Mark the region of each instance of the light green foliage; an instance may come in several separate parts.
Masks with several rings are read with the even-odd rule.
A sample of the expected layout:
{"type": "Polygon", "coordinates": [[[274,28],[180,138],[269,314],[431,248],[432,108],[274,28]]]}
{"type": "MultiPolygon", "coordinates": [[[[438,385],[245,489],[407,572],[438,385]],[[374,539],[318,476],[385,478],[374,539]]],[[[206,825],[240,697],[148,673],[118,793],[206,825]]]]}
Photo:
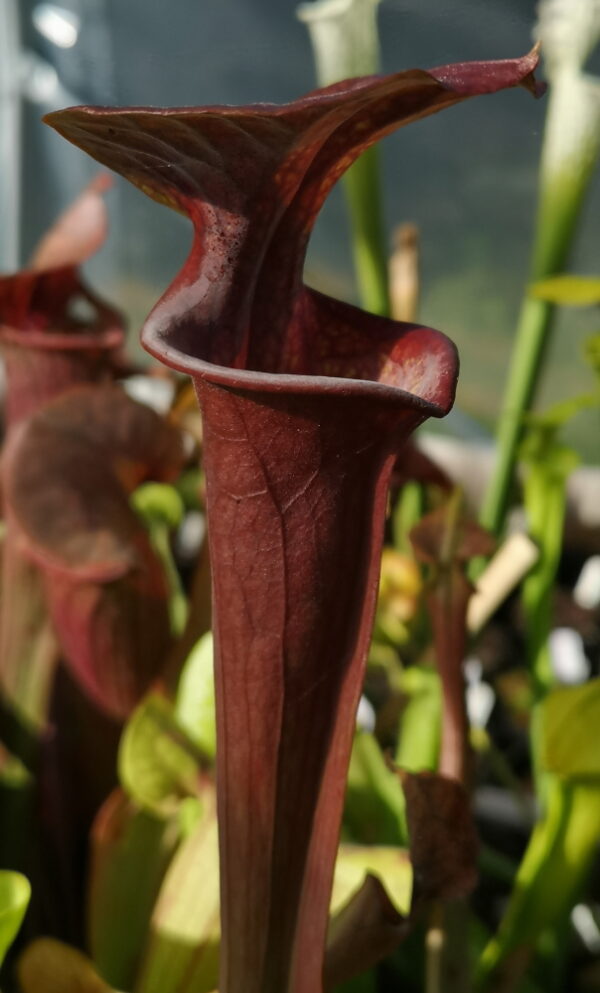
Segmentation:
{"type": "Polygon", "coordinates": [[[7,951],[17,934],[19,930],[31,896],[31,887],[26,877],[16,871],[0,870],[0,964],[2,963],[7,951]]]}
{"type": "MultiPolygon", "coordinates": [[[[540,169],[538,212],[532,255],[531,274],[534,284],[553,276],[565,269],[600,150],[600,80],[583,73],[584,60],[600,39],[600,6],[581,0],[545,0],[539,7],[538,35],[541,41],[550,85],[540,169]]],[[[497,535],[503,531],[525,412],[530,408],[535,397],[550,336],[554,302],[526,294],[518,325],[497,433],[498,450],[495,467],[482,508],[481,523],[497,535]]]]}
{"type": "Polygon", "coordinates": [[[544,808],[519,869],[510,903],[499,932],[484,951],[479,967],[479,988],[485,989],[500,966],[517,978],[540,943],[551,950],[551,968],[555,970],[565,952],[570,911],[577,900],[586,881],[600,835],[600,749],[596,746],[600,715],[600,679],[579,687],[565,687],[552,691],[539,706],[538,714],[540,771],[543,779],[544,808]]]}
{"type": "Polygon", "coordinates": [[[412,546],[408,536],[412,527],[416,525],[423,515],[425,510],[425,496],[423,486],[415,481],[408,481],[403,485],[392,513],[392,521],[393,545],[400,552],[412,556],[412,546]]]}
{"type": "MultiPolygon", "coordinates": [[[[220,935],[219,912],[219,872],[217,826],[214,807],[208,801],[205,813],[193,832],[179,849],[166,875],[152,919],[149,941],[145,950],[134,993],[208,993],[217,986],[220,935]]],[[[397,847],[343,845],[339,849],[335,872],[331,909],[333,916],[342,909],[361,887],[367,874],[375,875],[382,881],[393,904],[403,915],[409,912],[412,895],[412,870],[407,852],[397,847]]]]}
{"type": "Polygon", "coordinates": [[[185,510],[184,502],[178,491],[171,485],[150,482],[142,485],[131,495],[131,505],[143,521],[148,530],[151,543],[156,554],[163,566],[170,591],[169,610],[172,630],[174,635],[182,634],[187,620],[188,610],[187,601],[171,549],[171,532],[181,524],[185,510]]]}
{"type": "Polygon", "coordinates": [[[584,347],[584,357],[596,376],[597,376],[600,381],[600,333],[598,333],[590,336],[587,340],[584,347]]]}
{"type": "Polygon", "coordinates": [[[529,535],[539,545],[540,557],[522,584],[522,597],[526,620],[527,653],[536,692],[539,696],[549,689],[553,682],[548,647],[551,624],[552,592],[561,554],[566,503],[566,485],[568,477],[579,461],[574,451],[545,436],[544,430],[531,436],[521,450],[527,466],[524,488],[524,502],[527,518],[529,535]]]}
{"type": "Polygon", "coordinates": [[[148,482],[140,486],[131,496],[131,503],[134,508],[150,528],[158,524],[172,530],[180,524],[183,518],[184,510],[183,500],[178,492],[173,486],[154,482],[148,482]]]}
{"type": "Polygon", "coordinates": [[[361,887],[367,875],[376,876],[383,885],[396,910],[404,916],[408,915],[411,910],[413,873],[408,851],[395,846],[370,846],[341,844],[336,863],[331,905],[331,912],[333,916],[342,909],[361,887]]]}
{"type": "Polygon", "coordinates": [[[25,951],[19,962],[18,968],[19,984],[22,993],[115,993],[98,974],[91,961],[79,951],[61,942],[51,938],[40,938],[30,944],[25,951]]]}
{"type": "Polygon", "coordinates": [[[185,662],[179,681],[175,707],[175,715],[179,724],[208,759],[214,760],[216,752],[216,726],[213,647],[213,637],[211,632],[207,632],[197,643],[185,662]]]}
{"type": "Polygon", "coordinates": [[[578,306],[583,307],[595,305],[600,305],[600,277],[587,277],[564,274],[541,280],[531,285],[528,291],[532,297],[563,306],[578,306]]]}
{"type": "Polygon", "coordinates": [[[124,811],[122,827],[113,827],[114,840],[107,855],[97,858],[93,875],[90,901],[92,942],[96,960],[113,983],[131,987],[143,942],[147,938],[148,922],[155,912],[155,902],[165,873],[177,846],[185,847],[212,804],[212,787],[204,772],[205,757],[177,720],[173,703],[156,693],[147,696],[134,712],[123,733],[119,755],[119,773],[122,784],[133,805],[129,811],[124,811]],[[121,910],[129,906],[130,925],[126,930],[118,923],[121,910]],[[145,881],[141,887],[140,874],[145,881]]]}
{"type": "Polygon", "coordinates": [[[582,686],[562,687],[549,694],[542,705],[542,735],[540,761],[543,769],[565,780],[583,780],[595,783],[596,787],[600,791],[600,748],[598,742],[598,730],[600,726],[600,679],[596,678],[582,686]]]}
{"type": "Polygon", "coordinates": [[[579,396],[555,405],[542,415],[530,415],[527,419],[528,431],[520,450],[521,458],[525,465],[524,500],[529,534],[541,549],[539,559],[523,583],[522,596],[526,620],[528,662],[532,672],[535,690],[538,697],[548,690],[553,682],[547,645],[551,624],[551,599],[562,548],[568,478],[579,463],[578,454],[560,441],[560,431],[571,419],[585,409],[594,408],[600,406],[600,392],[579,396]]]}
{"type": "Polygon", "coordinates": [[[434,670],[414,666],[405,670],[402,675],[401,689],[407,695],[408,699],[402,714],[395,758],[396,765],[409,771],[433,770],[437,768],[440,744],[442,701],[440,678],[434,670]]]}
{"type": "Polygon", "coordinates": [[[11,753],[0,743],[0,786],[7,787],[19,790],[24,788],[31,784],[32,780],[31,774],[23,763],[18,757],[11,753]]]}
{"type": "Polygon", "coordinates": [[[122,737],[119,755],[119,774],[122,785],[130,797],[141,808],[159,816],[166,817],[176,811],[184,798],[199,795],[201,769],[203,757],[176,719],[170,702],[157,694],[150,694],[139,705],[128,722],[122,737]]]}
{"type": "Polygon", "coordinates": [[[208,993],[216,987],[218,976],[218,958],[220,935],[219,910],[219,873],[217,823],[214,805],[209,803],[202,818],[178,851],[165,878],[152,918],[149,938],[142,960],[134,993],[208,993]]]}
{"type": "Polygon", "coordinates": [[[128,991],[132,989],[142,947],[147,935],[151,915],[165,872],[181,838],[179,819],[176,814],[167,819],[139,809],[119,790],[107,800],[97,820],[92,837],[92,858],[88,898],[88,940],[93,959],[102,976],[117,989],[128,991]]]}
{"type": "Polygon", "coordinates": [[[351,839],[365,844],[398,845],[405,844],[407,839],[404,796],[397,776],[387,766],[379,744],[373,735],[366,731],[357,731],[355,735],[348,776],[344,815],[344,828],[351,839]]]}

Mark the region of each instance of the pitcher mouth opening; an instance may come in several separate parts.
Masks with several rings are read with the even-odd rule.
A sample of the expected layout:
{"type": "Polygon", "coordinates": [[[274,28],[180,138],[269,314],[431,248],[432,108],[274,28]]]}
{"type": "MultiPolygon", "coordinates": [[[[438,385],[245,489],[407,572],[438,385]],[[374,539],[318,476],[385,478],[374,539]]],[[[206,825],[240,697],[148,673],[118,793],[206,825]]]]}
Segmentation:
{"type": "Polygon", "coordinates": [[[144,349],[155,358],[180,372],[224,387],[235,388],[258,392],[309,394],[321,393],[338,396],[357,396],[368,397],[385,403],[409,405],[429,416],[439,418],[446,416],[454,403],[455,388],[451,381],[442,400],[437,403],[398,387],[372,380],[315,375],[260,372],[217,365],[189,355],[171,344],[167,344],[161,336],[147,328],[141,336],[144,349]]]}
{"type": "MultiPolygon", "coordinates": [[[[414,389],[372,376],[327,374],[319,372],[268,371],[244,368],[204,359],[197,354],[189,312],[179,315],[164,310],[159,303],[147,320],[141,332],[141,344],[154,358],[191,377],[232,389],[269,393],[310,394],[370,398],[386,405],[399,405],[421,411],[425,417],[442,418],[448,413],[454,403],[459,363],[458,353],[454,343],[442,333],[423,325],[402,325],[397,322],[397,342],[410,333],[414,334],[415,345],[419,346],[417,357],[407,357],[406,364],[418,364],[424,372],[416,380],[414,389]]],[[[403,363],[400,356],[397,366],[401,372],[403,363]]]]}

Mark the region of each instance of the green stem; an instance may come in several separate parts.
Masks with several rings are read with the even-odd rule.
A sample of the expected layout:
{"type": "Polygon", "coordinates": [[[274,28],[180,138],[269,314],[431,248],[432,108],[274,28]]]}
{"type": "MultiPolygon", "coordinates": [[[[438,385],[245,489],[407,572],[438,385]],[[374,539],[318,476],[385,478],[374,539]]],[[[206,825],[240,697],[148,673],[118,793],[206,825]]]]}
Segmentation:
{"type": "Polygon", "coordinates": [[[438,902],[434,903],[431,909],[430,925],[426,936],[426,978],[425,989],[426,993],[469,993],[470,989],[468,932],[469,914],[467,901],[461,899],[445,904],[438,902]]]}
{"type": "Polygon", "coordinates": [[[181,523],[184,513],[184,504],[180,495],[174,487],[167,484],[150,482],[142,484],[131,496],[131,506],[145,526],[153,549],[163,566],[169,590],[169,602],[168,606],[172,633],[179,637],[185,629],[188,613],[188,605],[179,573],[174,560],[171,545],[171,532],[181,523]]]}
{"type": "MultiPolygon", "coordinates": [[[[598,95],[584,77],[568,73],[554,81],[548,103],[540,173],[537,217],[531,267],[531,278],[534,282],[556,274],[565,268],[598,156],[598,95]],[[570,144],[565,148],[565,130],[571,135],[570,144]],[[570,128],[576,118],[579,123],[573,134],[570,128]]],[[[499,535],[503,530],[513,480],[524,413],[530,408],[536,392],[552,328],[553,304],[525,297],[518,325],[497,433],[497,461],[485,497],[480,518],[483,526],[499,535]]]]}
{"type": "Polygon", "coordinates": [[[432,905],[429,926],[426,937],[426,948],[425,993],[442,993],[443,987],[442,982],[443,960],[445,940],[443,905],[438,902],[432,905]]]}
{"type": "Polygon", "coordinates": [[[366,310],[382,316],[389,316],[388,260],[385,248],[385,234],[382,216],[382,203],[379,173],[379,157],[377,148],[370,148],[362,154],[344,176],[343,182],[351,220],[353,256],[361,303],[366,310]]]}
{"type": "Polygon", "coordinates": [[[180,636],[183,632],[186,626],[188,611],[188,604],[179,573],[174,560],[171,547],[170,532],[169,528],[161,523],[151,523],[149,527],[149,534],[152,545],[164,568],[169,588],[169,613],[173,635],[180,636]]]}
{"type": "Polygon", "coordinates": [[[496,437],[497,456],[493,474],[484,498],[480,518],[481,525],[499,536],[503,530],[514,474],[518,447],[521,439],[524,412],[530,408],[533,399],[549,336],[554,308],[543,300],[526,298],[522,305],[496,437]]]}
{"type": "Polygon", "coordinates": [[[539,544],[540,558],[523,583],[522,599],[526,622],[527,658],[533,681],[533,686],[536,699],[542,699],[554,684],[548,647],[551,624],[553,590],[561,552],[566,504],[566,479],[554,475],[541,466],[532,468],[525,487],[525,502],[529,520],[531,537],[539,544]]]}
{"type": "Polygon", "coordinates": [[[409,481],[403,485],[392,514],[392,522],[393,545],[398,551],[412,556],[412,547],[408,535],[413,526],[417,524],[424,512],[424,493],[423,486],[415,481],[409,481]]]}
{"type": "Polygon", "coordinates": [[[579,895],[595,853],[600,827],[600,790],[596,784],[563,781],[548,774],[546,794],[547,805],[545,815],[535,828],[519,870],[510,903],[497,935],[490,941],[482,955],[477,972],[477,990],[501,988],[515,989],[539,941],[543,936],[557,947],[556,935],[564,930],[564,923],[579,895]],[[507,985],[495,986],[499,979],[507,985]]]}

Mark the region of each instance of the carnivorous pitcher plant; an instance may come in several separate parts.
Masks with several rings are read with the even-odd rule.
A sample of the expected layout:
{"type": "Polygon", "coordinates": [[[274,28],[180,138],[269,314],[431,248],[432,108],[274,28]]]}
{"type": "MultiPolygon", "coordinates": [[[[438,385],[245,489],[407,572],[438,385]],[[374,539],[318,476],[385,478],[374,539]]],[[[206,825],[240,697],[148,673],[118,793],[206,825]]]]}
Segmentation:
{"type": "Polygon", "coordinates": [[[46,120],[62,134],[160,201],[189,216],[195,229],[189,258],[146,322],[142,341],[153,355],[194,379],[203,417],[209,536],[212,556],[218,728],[218,803],[221,865],[221,993],[313,993],[321,988],[329,902],[348,762],[374,610],[389,477],[396,457],[412,431],[428,417],[442,417],[452,406],[458,369],[455,347],[439,332],[370,315],[304,287],[302,273],[306,245],[316,216],[332,185],[363,150],[394,129],[474,96],[522,84],[535,92],[536,52],[518,60],[455,65],[341,82],[286,105],[161,110],[74,108],[49,115],[46,120]]]}

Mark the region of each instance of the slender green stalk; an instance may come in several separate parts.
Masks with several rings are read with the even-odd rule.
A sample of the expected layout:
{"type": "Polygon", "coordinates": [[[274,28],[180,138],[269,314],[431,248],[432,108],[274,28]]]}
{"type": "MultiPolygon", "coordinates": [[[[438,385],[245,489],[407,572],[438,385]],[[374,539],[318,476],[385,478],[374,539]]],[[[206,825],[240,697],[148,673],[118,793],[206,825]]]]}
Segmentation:
{"type": "Polygon", "coordinates": [[[169,613],[172,631],[174,635],[179,636],[183,633],[186,625],[188,613],[188,604],[179,573],[173,557],[171,546],[171,537],[168,527],[158,524],[154,524],[149,528],[150,537],[154,550],[161,560],[170,589],[169,604],[169,613]]]}
{"type": "MultiPolygon", "coordinates": [[[[357,76],[375,74],[379,67],[379,44],[376,17],[378,0],[319,0],[313,3],[302,3],[297,9],[297,16],[307,25],[312,43],[318,82],[322,86],[357,76]]],[[[346,197],[351,222],[353,256],[361,303],[366,310],[384,316],[389,315],[388,265],[383,218],[378,150],[373,147],[363,154],[344,176],[342,182],[346,197]]]]}
{"type": "Polygon", "coordinates": [[[522,591],[522,599],[526,624],[527,659],[532,677],[535,696],[539,700],[552,688],[554,681],[551,669],[548,642],[551,626],[552,596],[562,548],[566,501],[567,480],[578,459],[573,451],[555,442],[543,446],[535,459],[530,461],[524,492],[529,534],[537,542],[541,556],[524,581],[522,591]]]}
{"type": "Polygon", "coordinates": [[[534,394],[553,315],[553,307],[545,301],[525,299],[521,311],[496,437],[496,460],[492,477],[483,502],[480,519],[482,525],[496,535],[502,533],[513,482],[517,451],[521,436],[524,412],[530,408],[534,394]]]}
{"type": "MultiPolygon", "coordinates": [[[[565,266],[577,228],[600,148],[600,83],[585,76],[570,65],[552,73],[552,89],[548,106],[540,173],[540,190],[530,278],[535,282],[561,271],[565,266]]],[[[497,460],[484,500],[480,518],[482,525],[498,535],[502,532],[508,507],[525,412],[529,410],[534,400],[550,338],[555,308],[548,301],[526,297],[521,309],[497,431],[497,460]]]]}
{"type": "Polygon", "coordinates": [[[417,524],[424,512],[424,493],[423,486],[415,481],[409,481],[402,486],[392,516],[392,522],[393,544],[399,551],[412,556],[412,547],[408,535],[413,526],[417,524]]]}
{"type": "Polygon", "coordinates": [[[536,973],[541,973],[541,987],[549,993],[556,988],[567,945],[570,914],[585,885],[600,835],[600,753],[597,747],[596,733],[600,717],[600,679],[575,687],[562,687],[551,692],[534,708],[538,791],[543,812],[534,830],[518,872],[509,905],[497,935],[488,943],[479,963],[479,990],[521,989],[520,980],[531,959],[536,956],[536,973]]]}
{"type": "Polygon", "coordinates": [[[356,731],[348,777],[344,816],[344,826],[350,833],[352,841],[367,844],[407,846],[407,834],[404,796],[396,774],[389,769],[380,747],[374,736],[365,731],[356,731]]]}
{"type": "Polygon", "coordinates": [[[361,303],[366,310],[382,316],[389,315],[388,261],[385,246],[386,241],[383,218],[379,164],[379,150],[374,147],[365,152],[348,171],[342,180],[351,220],[353,256],[361,303]]]}
{"type": "Polygon", "coordinates": [[[519,989],[519,981],[540,940],[544,936],[551,941],[557,932],[563,932],[565,921],[580,893],[596,850],[600,825],[600,789],[596,783],[570,782],[549,775],[546,794],[547,804],[545,816],[537,824],[518,872],[515,886],[507,912],[498,933],[488,944],[481,958],[476,978],[478,991],[493,989],[500,975],[510,989],[519,989]]]}
{"type": "Polygon", "coordinates": [[[426,937],[426,960],[425,993],[443,993],[443,960],[446,937],[444,927],[444,914],[443,905],[439,902],[434,904],[431,910],[430,921],[426,937]]]}
{"type": "Polygon", "coordinates": [[[169,589],[169,613],[173,635],[180,636],[185,628],[188,614],[188,603],[171,549],[171,531],[180,524],[184,513],[184,504],[179,494],[175,488],[166,484],[152,483],[145,483],[138,488],[131,497],[132,506],[146,525],[150,541],[155,552],[162,563],[169,589]]]}
{"type": "Polygon", "coordinates": [[[469,972],[469,959],[468,928],[469,914],[467,900],[459,899],[447,904],[436,902],[431,909],[430,925],[426,936],[425,993],[469,993],[471,986],[469,972]]]}

